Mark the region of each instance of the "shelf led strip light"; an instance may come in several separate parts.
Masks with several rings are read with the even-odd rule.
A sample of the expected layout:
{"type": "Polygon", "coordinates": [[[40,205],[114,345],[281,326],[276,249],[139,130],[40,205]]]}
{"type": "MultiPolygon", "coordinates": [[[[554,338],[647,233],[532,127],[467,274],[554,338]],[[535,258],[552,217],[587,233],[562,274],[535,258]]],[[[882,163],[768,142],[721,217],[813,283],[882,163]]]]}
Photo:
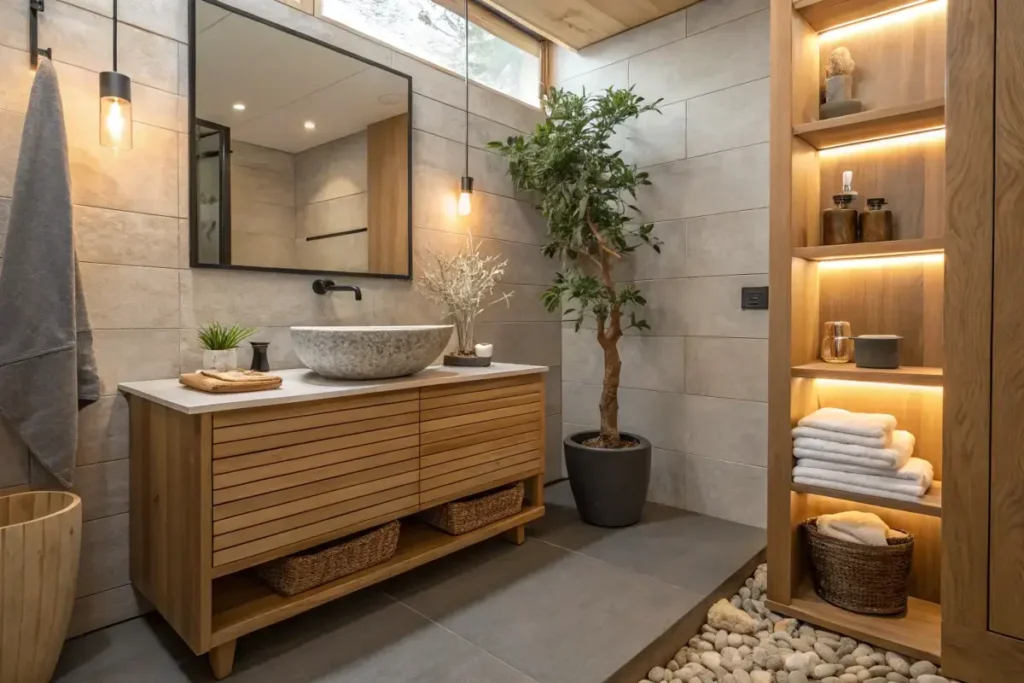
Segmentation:
{"type": "Polygon", "coordinates": [[[942,392],[944,387],[940,385],[923,385],[892,382],[879,382],[850,379],[813,378],[812,381],[817,385],[825,387],[846,388],[869,388],[873,391],[902,391],[942,392]]]}
{"type": "Polygon", "coordinates": [[[895,8],[873,15],[848,22],[826,30],[819,34],[819,40],[829,42],[843,39],[860,32],[867,30],[877,30],[889,26],[909,22],[930,14],[946,9],[947,0],[917,0],[895,8]]]}
{"type": "Polygon", "coordinates": [[[887,256],[842,258],[823,260],[818,263],[819,269],[829,270],[848,269],[865,269],[870,268],[915,265],[940,264],[944,263],[944,253],[930,253],[907,254],[887,256]]]}
{"type": "Polygon", "coordinates": [[[945,127],[939,127],[920,131],[912,132],[830,147],[819,150],[819,156],[832,156],[851,152],[874,151],[896,147],[903,147],[915,144],[945,140],[945,127]]]}

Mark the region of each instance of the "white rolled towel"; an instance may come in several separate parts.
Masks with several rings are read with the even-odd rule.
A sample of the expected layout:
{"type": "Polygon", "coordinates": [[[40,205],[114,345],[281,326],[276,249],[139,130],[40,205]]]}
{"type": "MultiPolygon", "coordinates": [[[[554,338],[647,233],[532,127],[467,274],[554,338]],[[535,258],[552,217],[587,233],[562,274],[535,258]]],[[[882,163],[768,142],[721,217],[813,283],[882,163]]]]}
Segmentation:
{"type": "Polygon", "coordinates": [[[886,445],[896,427],[896,419],[892,415],[884,414],[857,413],[837,408],[821,408],[799,420],[798,426],[812,428],[856,436],[871,438],[883,439],[886,445]]]}
{"type": "Polygon", "coordinates": [[[875,514],[857,511],[847,511],[841,513],[821,515],[817,519],[817,527],[819,532],[827,536],[851,542],[865,545],[884,546],[888,545],[887,538],[894,535],[902,535],[892,531],[884,521],[875,514]]]}
{"type": "MultiPolygon", "coordinates": [[[[889,448],[884,448],[879,445],[871,446],[862,444],[844,443],[815,436],[831,437],[832,433],[805,427],[798,427],[792,431],[796,437],[794,444],[794,455],[799,459],[806,458],[860,466],[864,467],[897,470],[906,465],[914,451],[916,440],[912,434],[904,430],[894,430],[889,448]]],[[[868,439],[865,437],[851,437],[849,439],[868,439]]]]}
{"type": "Polygon", "coordinates": [[[822,469],[805,466],[804,461],[798,461],[798,465],[793,470],[794,480],[813,480],[829,483],[860,487],[868,491],[889,492],[915,497],[922,497],[931,486],[934,474],[932,466],[928,461],[918,458],[912,458],[902,470],[905,474],[904,478],[871,474],[852,473],[833,469],[822,469]]]}

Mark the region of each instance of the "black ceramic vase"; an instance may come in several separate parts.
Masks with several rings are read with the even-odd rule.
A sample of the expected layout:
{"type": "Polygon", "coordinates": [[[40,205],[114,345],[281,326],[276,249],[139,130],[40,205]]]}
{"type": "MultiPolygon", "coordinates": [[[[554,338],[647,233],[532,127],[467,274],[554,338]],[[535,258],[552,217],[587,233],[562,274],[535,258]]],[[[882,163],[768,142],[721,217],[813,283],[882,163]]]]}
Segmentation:
{"type": "Polygon", "coordinates": [[[267,372],[270,370],[268,352],[269,342],[250,342],[253,351],[251,367],[250,369],[254,371],[267,372]]]}
{"type": "Polygon", "coordinates": [[[584,442],[599,435],[598,431],[583,431],[564,438],[564,450],[569,480],[578,511],[583,521],[593,525],[605,527],[621,527],[633,525],[640,521],[647,495],[650,478],[652,446],[644,437],[622,432],[621,437],[639,442],[635,447],[608,449],[585,446],[584,442]]]}

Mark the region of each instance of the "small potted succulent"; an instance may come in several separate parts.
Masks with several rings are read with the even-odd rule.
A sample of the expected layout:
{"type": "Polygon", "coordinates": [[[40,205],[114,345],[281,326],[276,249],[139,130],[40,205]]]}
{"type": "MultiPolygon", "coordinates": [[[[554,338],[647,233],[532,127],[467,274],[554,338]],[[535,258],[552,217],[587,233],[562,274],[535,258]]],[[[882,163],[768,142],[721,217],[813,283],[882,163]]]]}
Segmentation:
{"type": "Polygon", "coordinates": [[[446,307],[456,329],[457,347],[453,353],[445,355],[444,364],[455,366],[490,366],[492,349],[490,345],[475,345],[475,318],[487,307],[503,301],[507,303],[513,294],[504,293],[488,303],[498,280],[504,273],[507,260],[499,261],[497,256],[485,256],[480,253],[478,243],[474,242],[472,235],[467,235],[466,243],[458,252],[451,256],[427,249],[433,263],[423,265],[420,276],[416,283],[417,288],[428,300],[446,307]]]}
{"type": "Polygon", "coordinates": [[[198,330],[198,335],[203,351],[203,369],[221,372],[238,369],[237,347],[246,339],[256,332],[255,328],[247,328],[236,325],[227,326],[217,322],[212,322],[198,330]]]}
{"type": "Polygon", "coordinates": [[[657,102],[649,103],[630,89],[609,89],[594,96],[551,89],[543,101],[547,119],[530,135],[509,137],[506,143],[490,142],[490,147],[509,159],[509,171],[517,189],[534,192],[540,199],[539,209],[548,222],[548,237],[542,253],[562,261],[553,286],[542,295],[548,311],[559,311],[577,330],[593,335],[603,354],[602,388],[598,404],[600,429],[573,433],[564,439],[566,465],[574,498],[583,521],[600,526],[621,527],[640,521],[649,485],[652,446],[646,437],[619,431],[618,394],[622,364],[618,344],[626,330],[649,330],[647,322],[638,316],[646,301],[637,286],[616,276],[615,267],[637,250],[648,247],[660,252],[660,242],[652,233],[654,225],[638,220],[639,209],[635,205],[637,188],[651,184],[647,173],[622,159],[620,151],[612,150],[609,141],[621,125],[647,112],[657,112],[657,102]]]}

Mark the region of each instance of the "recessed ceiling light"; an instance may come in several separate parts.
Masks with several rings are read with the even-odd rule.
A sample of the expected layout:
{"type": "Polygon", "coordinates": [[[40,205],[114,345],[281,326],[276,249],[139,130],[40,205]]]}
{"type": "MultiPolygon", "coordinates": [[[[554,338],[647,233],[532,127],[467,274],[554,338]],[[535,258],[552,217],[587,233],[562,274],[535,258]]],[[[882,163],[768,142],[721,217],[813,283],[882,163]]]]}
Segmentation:
{"type": "Polygon", "coordinates": [[[304,124],[304,128],[307,130],[314,130],[316,126],[315,122],[311,121],[306,121],[304,124]]]}
{"type": "Polygon", "coordinates": [[[237,102],[232,105],[234,110],[239,111],[243,111],[246,109],[246,105],[241,102],[237,102]]]}
{"type": "Polygon", "coordinates": [[[378,103],[385,105],[394,105],[400,103],[402,99],[400,95],[391,93],[385,94],[378,97],[378,103]]]}

